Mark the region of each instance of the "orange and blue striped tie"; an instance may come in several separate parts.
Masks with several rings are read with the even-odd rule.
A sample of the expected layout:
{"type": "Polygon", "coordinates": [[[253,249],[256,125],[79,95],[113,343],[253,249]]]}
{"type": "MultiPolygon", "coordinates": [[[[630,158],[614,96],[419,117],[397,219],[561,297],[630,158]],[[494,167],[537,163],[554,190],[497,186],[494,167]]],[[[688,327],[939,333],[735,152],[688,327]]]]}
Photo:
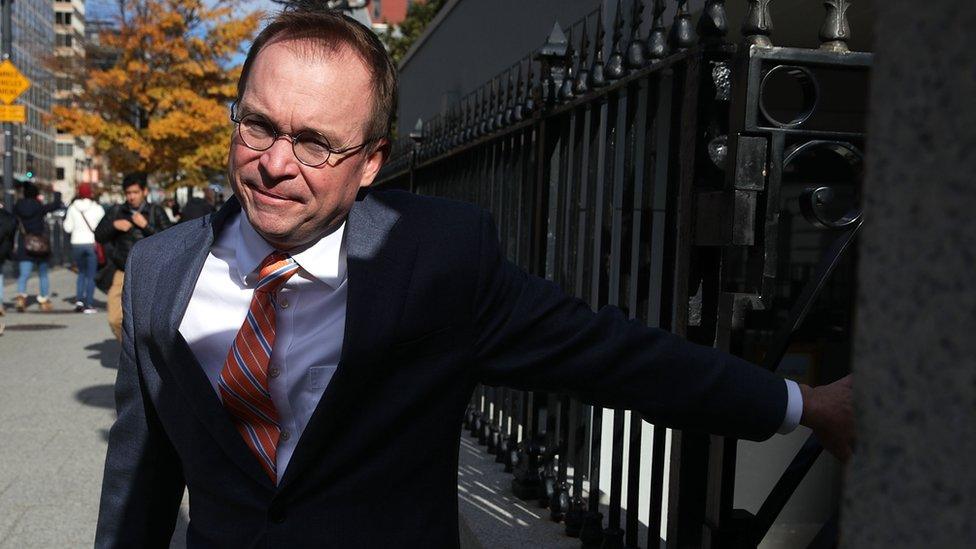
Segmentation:
{"type": "Polygon", "coordinates": [[[268,368],[275,340],[276,329],[275,319],[276,291],[300,269],[296,262],[286,254],[276,251],[268,256],[260,266],[259,277],[246,318],[237,334],[223,366],[218,384],[224,405],[234,417],[236,426],[245,441],[273,482],[277,483],[276,454],[280,431],[277,411],[269,391],[268,378],[268,368]]]}

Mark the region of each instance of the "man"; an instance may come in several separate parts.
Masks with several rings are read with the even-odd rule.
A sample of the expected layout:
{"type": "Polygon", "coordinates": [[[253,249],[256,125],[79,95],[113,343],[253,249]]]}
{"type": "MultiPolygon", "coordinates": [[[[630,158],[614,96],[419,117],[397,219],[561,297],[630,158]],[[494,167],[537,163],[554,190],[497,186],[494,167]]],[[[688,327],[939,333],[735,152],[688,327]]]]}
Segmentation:
{"type": "Polygon", "coordinates": [[[134,244],[140,240],[168,228],[171,224],[164,210],[160,206],[147,202],[149,190],[145,174],[135,172],[124,177],[122,187],[125,198],[125,203],[112,207],[95,228],[95,239],[106,246],[107,260],[115,270],[110,288],[107,293],[107,310],[109,326],[117,339],[121,342],[122,336],[123,310],[121,301],[126,261],[134,244]]]}
{"type": "Polygon", "coordinates": [[[203,189],[203,198],[194,196],[189,198],[181,213],[180,222],[185,222],[194,219],[200,218],[215,212],[215,202],[216,198],[214,190],[208,186],[203,189]]]}
{"type": "Polygon", "coordinates": [[[456,473],[461,420],[474,385],[481,383],[568,391],[591,403],[639,409],[656,423],[759,440],[794,426],[800,415],[840,454],[848,452],[850,415],[827,413],[835,404],[850,405],[846,383],[815,389],[802,386],[803,400],[780,379],[744,361],[629,321],[614,307],[594,313],[547,282],[525,274],[502,258],[489,215],[470,205],[390,191],[365,192],[383,163],[396,91],[395,68],[374,33],[343,15],[294,9],[278,16],[254,41],[244,64],[231,116],[235,124],[227,171],[236,196],[212,217],[185,223],[137,245],[130,258],[124,293],[124,334],[116,390],[118,420],[111,430],[96,541],[98,547],[167,546],[185,485],[191,502],[187,547],[450,547],[458,545],[456,473]]]}
{"type": "Polygon", "coordinates": [[[14,238],[17,231],[17,223],[15,217],[5,209],[3,204],[0,202],[0,316],[5,316],[4,299],[4,286],[3,282],[5,263],[10,258],[13,248],[14,238]]]}

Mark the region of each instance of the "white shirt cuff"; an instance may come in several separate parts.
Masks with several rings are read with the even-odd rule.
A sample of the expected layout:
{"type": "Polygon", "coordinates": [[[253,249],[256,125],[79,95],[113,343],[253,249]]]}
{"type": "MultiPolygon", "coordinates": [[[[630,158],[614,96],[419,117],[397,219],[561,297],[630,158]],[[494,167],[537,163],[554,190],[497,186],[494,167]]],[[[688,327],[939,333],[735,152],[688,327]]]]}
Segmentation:
{"type": "Polygon", "coordinates": [[[784,419],[780,427],[777,432],[781,434],[786,434],[792,432],[798,425],[802,416],[803,404],[802,395],[798,384],[791,380],[787,379],[785,380],[788,396],[786,411],[784,419]]]}

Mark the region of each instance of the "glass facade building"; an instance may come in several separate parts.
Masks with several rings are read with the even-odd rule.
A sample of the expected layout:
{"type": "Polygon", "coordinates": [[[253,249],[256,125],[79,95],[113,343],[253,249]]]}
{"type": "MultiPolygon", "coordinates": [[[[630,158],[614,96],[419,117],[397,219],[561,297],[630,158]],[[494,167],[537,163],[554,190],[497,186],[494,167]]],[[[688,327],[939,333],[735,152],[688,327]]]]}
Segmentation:
{"type": "MultiPolygon", "coordinates": [[[[26,106],[26,123],[12,125],[13,147],[13,174],[15,181],[23,178],[29,167],[34,175],[33,179],[43,190],[50,191],[55,178],[55,129],[49,118],[53,102],[54,80],[45,62],[54,50],[55,37],[53,4],[51,0],[16,0],[12,5],[12,50],[10,60],[30,81],[31,85],[14,103],[26,106]]],[[[6,150],[8,143],[4,142],[1,150],[6,150]]]]}

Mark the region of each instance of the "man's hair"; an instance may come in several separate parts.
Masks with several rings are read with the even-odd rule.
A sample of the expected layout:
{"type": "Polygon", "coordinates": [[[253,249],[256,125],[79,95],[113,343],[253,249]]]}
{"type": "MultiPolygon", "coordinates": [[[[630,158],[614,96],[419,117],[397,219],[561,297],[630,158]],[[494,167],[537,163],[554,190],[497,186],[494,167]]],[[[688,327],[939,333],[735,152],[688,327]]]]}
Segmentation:
{"type": "Polygon", "coordinates": [[[133,185],[139,185],[140,189],[145,190],[148,186],[146,173],[141,172],[128,173],[123,177],[122,186],[123,191],[127,188],[133,185]]]}
{"type": "Polygon", "coordinates": [[[360,23],[340,12],[322,7],[323,1],[300,0],[290,4],[269,23],[257,36],[250,47],[243,65],[237,88],[237,101],[243,97],[248,77],[255,58],[262,48],[271,42],[284,39],[307,42],[327,53],[335,53],[345,47],[351,48],[362,60],[370,72],[373,91],[373,101],[370,118],[365,128],[366,140],[374,142],[389,135],[396,108],[397,96],[397,70],[381,41],[373,31],[360,23]]]}
{"type": "Polygon", "coordinates": [[[33,184],[29,182],[23,182],[23,193],[25,198],[33,199],[39,196],[39,191],[38,187],[33,184]]]}

